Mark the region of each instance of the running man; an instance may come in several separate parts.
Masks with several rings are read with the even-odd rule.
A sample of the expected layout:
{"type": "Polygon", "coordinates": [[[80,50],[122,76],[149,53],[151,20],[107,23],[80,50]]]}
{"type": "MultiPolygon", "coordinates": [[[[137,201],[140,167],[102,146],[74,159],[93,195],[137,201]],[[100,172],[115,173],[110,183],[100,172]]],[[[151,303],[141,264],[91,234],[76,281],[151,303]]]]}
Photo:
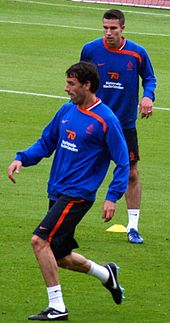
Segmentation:
{"type": "Polygon", "coordinates": [[[26,167],[34,165],[40,162],[42,158],[48,158],[55,152],[48,185],[49,210],[43,219],[34,231],[32,239],[32,246],[47,288],[49,303],[47,308],[41,312],[30,316],[28,320],[40,320],[55,321],[68,319],[68,312],[64,302],[58,272],[58,267],[80,272],[96,277],[111,294],[116,304],[121,304],[123,297],[123,291],[119,284],[116,264],[111,262],[105,265],[99,265],[72,250],[79,247],[74,237],[76,227],[93,204],[97,191],[105,176],[111,160],[115,163],[113,178],[108,188],[103,207],[102,217],[105,222],[110,221],[114,214],[117,200],[121,198],[127,188],[129,173],[129,162],[127,146],[119,121],[108,107],[102,103],[100,99],[96,97],[95,93],[99,84],[99,76],[95,65],[87,62],[81,62],[71,66],[66,72],[66,83],[65,90],[71,98],[70,102],[63,105],[43,131],[40,139],[27,149],[17,153],[15,159],[8,168],[8,178],[16,183],[14,172],[18,173],[22,166],[26,167]]]}

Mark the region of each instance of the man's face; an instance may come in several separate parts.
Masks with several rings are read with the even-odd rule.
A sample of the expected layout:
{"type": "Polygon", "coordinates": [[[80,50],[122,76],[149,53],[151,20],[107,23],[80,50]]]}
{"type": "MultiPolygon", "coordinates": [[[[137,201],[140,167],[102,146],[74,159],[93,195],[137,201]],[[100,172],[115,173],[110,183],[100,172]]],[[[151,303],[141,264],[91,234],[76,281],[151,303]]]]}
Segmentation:
{"type": "Polygon", "coordinates": [[[106,41],[109,47],[118,48],[121,42],[122,32],[125,26],[120,24],[119,20],[115,19],[105,19],[104,17],[103,21],[103,25],[104,35],[106,39],[106,41]]]}
{"type": "Polygon", "coordinates": [[[66,81],[65,92],[67,92],[73,102],[74,103],[80,105],[84,102],[86,95],[86,90],[85,92],[86,86],[86,84],[81,84],[76,77],[67,77],[66,81]]]}

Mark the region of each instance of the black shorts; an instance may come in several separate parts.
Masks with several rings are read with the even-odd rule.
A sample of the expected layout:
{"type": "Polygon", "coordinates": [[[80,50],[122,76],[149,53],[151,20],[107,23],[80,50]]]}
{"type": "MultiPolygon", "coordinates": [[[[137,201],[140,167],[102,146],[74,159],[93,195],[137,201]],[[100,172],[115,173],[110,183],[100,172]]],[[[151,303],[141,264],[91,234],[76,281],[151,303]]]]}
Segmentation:
{"type": "Polygon", "coordinates": [[[139,159],[140,161],[139,150],[138,141],[137,132],[136,128],[131,128],[133,129],[123,129],[123,131],[126,141],[128,147],[129,157],[130,165],[131,165],[135,164],[139,159]]]}
{"type": "Polygon", "coordinates": [[[86,201],[80,198],[75,198],[64,195],[62,195],[55,201],[50,201],[49,206],[49,210],[44,218],[38,226],[33,233],[46,240],[49,241],[55,257],[57,259],[62,258],[67,255],[71,253],[72,249],[80,247],[79,246],[74,238],[74,235],[76,226],[91,207],[93,204],[93,202],[86,201]]]}

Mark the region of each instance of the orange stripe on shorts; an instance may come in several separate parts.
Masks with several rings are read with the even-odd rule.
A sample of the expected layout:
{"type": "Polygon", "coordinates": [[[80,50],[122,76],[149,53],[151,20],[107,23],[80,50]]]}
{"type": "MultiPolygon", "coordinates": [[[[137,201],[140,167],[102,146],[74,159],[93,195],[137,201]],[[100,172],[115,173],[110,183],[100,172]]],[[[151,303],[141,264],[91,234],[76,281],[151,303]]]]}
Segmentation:
{"type": "Polygon", "coordinates": [[[70,201],[61,214],[61,217],[60,215],[59,219],[51,232],[48,238],[48,240],[50,243],[54,235],[62,224],[64,220],[69,212],[72,206],[76,203],[80,203],[84,201],[83,199],[82,199],[78,201],[72,200],[74,201],[70,201]]]}

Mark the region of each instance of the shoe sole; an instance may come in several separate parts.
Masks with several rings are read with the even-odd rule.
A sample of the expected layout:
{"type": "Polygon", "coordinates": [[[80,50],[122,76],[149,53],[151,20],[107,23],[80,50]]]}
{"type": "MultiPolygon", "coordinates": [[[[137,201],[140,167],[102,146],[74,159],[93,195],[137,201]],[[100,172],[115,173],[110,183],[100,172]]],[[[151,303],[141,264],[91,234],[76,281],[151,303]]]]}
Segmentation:
{"type": "Polygon", "coordinates": [[[38,315],[36,316],[35,314],[35,317],[28,317],[28,320],[32,320],[47,321],[61,321],[68,320],[68,315],[63,316],[56,318],[51,318],[51,319],[47,317],[42,318],[44,317],[40,316],[42,317],[38,317],[38,315]]]}
{"type": "Polygon", "coordinates": [[[132,244],[143,244],[144,241],[140,241],[136,242],[138,241],[133,241],[128,238],[128,242],[132,244]]]}
{"type": "Polygon", "coordinates": [[[28,320],[32,320],[47,321],[61,321],[68,320],[68,316],[63,317],[61,318],[62,317],[52,319],[46,318],[28,318],[28,320]]]}

